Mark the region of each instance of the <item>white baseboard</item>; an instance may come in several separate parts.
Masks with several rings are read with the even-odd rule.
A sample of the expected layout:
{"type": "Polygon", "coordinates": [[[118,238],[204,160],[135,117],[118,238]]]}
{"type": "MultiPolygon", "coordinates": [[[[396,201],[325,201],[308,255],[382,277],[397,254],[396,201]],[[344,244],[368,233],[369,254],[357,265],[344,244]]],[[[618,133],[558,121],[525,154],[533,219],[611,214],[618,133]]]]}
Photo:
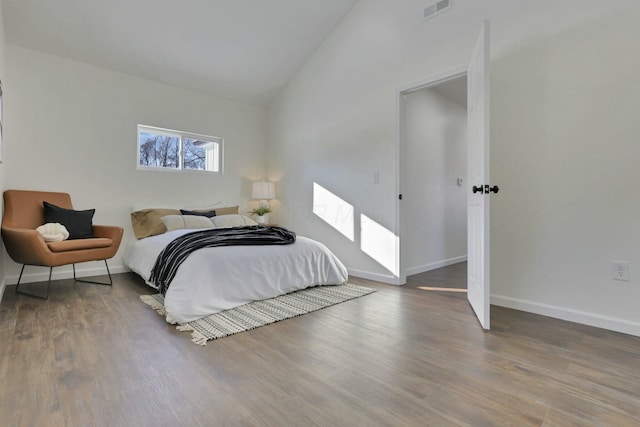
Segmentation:
{"type": "Polygon", "coordinates": [[[408,276],[425,272],[444,267],[462,262],[467,261],[467,255],[463,255],[465,256],[461,256],[439,261],[419,266],[408,268],[406,270],[406,275],[408,276]]]}
{"type": "Polygon", "coordinates": [[[392,275],[381,274],[358,270],[352,269],[348,269],[348,275],[370,280],[371,280],[394,285],[399,285],[398,278],[392,275]]]}
{"type": "Polygon", "coordinates": [[[3,297],[6,286],[6,278],[4,278],[0,284],[0,302],[1,302],[3,297]]]}
{"type": "Polygon", "coordinates": [[[567,308],[545,304],[498,295],[491,295],[491,304],[550,317],[619,332],[636,336],[640,336],[640,323],[625,320],[567,308]]]}
{"type": "MultiPolygon", "coordinates": [[[[49,276],[49,267],[26,266],[20,283],[30,283],[47,281],[49,276]]],[[[97,263],[95,267],[83,268],[76,266],[76,277],[85,277],[106,275],[107,272],[103,262],[98,265],[97,263]]],[[[73,272],[72,268],[69,264],[68,266],[53,267],[51,280],[56,280],[73,278],[73,272]]],[[[109,265],[109,270],[111,274],[129,272],[130,270],[121,264],[119,265],[109,265]]],[[[15,285],[19,279],[19,274],[7,276],[5,280],[7,285],[15,285]]]]}
{"type": "MultiPolygon", "coordinates": [[[[394,285],[400,285],[399,278],[390,274],[383,274],[347,268],[349,275],[366,279],[394,285]]],[[[452,258],[416,267],[408,268],[406,271],[406,276],[420,273],[455,264],[462,262],[467,261],[467,255],[452,258]]]]}

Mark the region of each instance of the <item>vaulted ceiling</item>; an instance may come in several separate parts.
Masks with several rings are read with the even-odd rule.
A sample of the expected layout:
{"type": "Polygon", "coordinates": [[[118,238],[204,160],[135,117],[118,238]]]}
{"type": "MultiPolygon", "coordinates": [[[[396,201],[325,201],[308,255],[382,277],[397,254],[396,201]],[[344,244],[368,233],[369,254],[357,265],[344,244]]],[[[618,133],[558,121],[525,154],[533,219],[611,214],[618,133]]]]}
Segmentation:
{"type": "Polygon", "coordinates": [[[337,25],[357,0],[46,0],[3,0],[3,6],[6,37],[9,43],[183,88],[191,89],[254,104],[265,105],[271,100],[337,25]]]}

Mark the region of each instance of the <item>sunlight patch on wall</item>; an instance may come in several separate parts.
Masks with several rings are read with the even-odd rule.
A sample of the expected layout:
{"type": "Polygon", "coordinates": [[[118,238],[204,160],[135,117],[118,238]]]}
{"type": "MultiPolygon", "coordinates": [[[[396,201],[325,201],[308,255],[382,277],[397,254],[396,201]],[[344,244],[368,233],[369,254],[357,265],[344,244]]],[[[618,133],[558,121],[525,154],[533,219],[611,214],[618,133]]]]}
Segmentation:
{"type": "Polygon", "coordinates": [[[398,237],[392,232],[375,221],[361,213],[361,250],[371,257],[385,268],[398,277],[398,269],[396,261],[396,250],[398,243],[398,237]]]}
{"type": "Polygon", "coordinates": [[[315,182],[313,185],[313,213],[346,237],[353,242],[354,240],[354,210],[353,206],[315,182]]]}

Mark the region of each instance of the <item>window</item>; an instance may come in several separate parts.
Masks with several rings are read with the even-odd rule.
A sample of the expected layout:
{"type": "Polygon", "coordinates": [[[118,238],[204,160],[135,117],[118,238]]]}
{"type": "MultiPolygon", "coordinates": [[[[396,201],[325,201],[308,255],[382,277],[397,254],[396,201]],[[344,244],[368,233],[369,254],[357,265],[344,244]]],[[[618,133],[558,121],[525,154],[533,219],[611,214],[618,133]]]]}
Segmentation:
{"type": "Polygon", "coordinates": [[[207,171],[222,174],[222,154],[223,138],[208,136],[141,125],[138,125],[138,169],[151,170],[207,171]]]}

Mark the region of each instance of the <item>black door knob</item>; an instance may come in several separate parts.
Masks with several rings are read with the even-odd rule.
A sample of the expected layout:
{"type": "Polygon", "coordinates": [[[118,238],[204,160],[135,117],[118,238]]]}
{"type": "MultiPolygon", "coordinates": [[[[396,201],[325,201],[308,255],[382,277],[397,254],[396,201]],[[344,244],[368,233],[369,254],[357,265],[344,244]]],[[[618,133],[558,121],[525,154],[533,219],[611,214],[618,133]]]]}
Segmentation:
{"type": "Polygon", "coordinates": [[[485,193],[488,194],[492,192],[494,193],[498,193],[499,189],[500,188],[496,185],[495,185],[492,187],[488,186],[490,185],[485,185],[485,193]]]}
{"type": "Polygon", "coordinates": [[[483,193],[484,191],[483,186],[475,186],[475,184],[472,188],[472,190],[474,194],[478,192],[483,193]]]}

